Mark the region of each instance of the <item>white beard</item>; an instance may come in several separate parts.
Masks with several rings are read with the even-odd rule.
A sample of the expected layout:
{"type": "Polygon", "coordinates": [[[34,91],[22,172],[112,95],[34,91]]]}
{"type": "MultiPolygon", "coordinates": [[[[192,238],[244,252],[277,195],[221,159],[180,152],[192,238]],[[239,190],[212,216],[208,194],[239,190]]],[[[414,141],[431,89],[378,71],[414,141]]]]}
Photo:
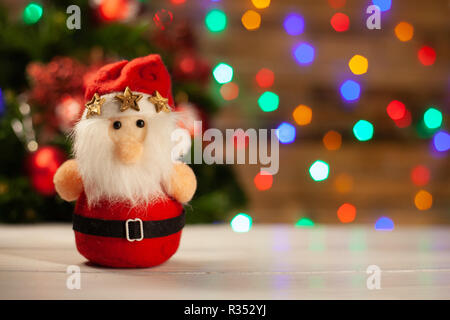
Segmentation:
{"type": "Polygon", "coordinates": [[[111,202],[128,201],[133,206],[152,203],[167,196],[164,189],[170,179],[173,164],[171,153],[174,144],[171,140],[171,133],[175,128],[176,114],[161,112],[152,116],[142,116],[148,126],[147,133],[144,143],[142,157],[136,164],[126,165],[119,162],[113,154],[113,143],[108,133],[108,128],[112,123],[107,119],[95,118],[82,120],[77,123],[72,134],[74,141],[74,153],[79,169],[89,207],[103,199],[111,202]]]}

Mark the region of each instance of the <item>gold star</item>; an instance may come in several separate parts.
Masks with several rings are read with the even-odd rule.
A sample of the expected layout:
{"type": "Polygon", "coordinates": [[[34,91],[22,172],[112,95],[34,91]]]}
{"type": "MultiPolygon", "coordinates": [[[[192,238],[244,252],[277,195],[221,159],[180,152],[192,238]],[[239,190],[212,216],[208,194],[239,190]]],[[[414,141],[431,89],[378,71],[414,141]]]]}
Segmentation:
{"type": "Polygon", "coordinates": [[[123,112],[128,109],[131,108],[137,111],[141,111],[137,103],[142,97],[142,95],[140,94],[133,94],[129,88],[127,86],[123,94],[119,94],[114,97],[121,102],[121,104],[120,111],[123,112]]]}
{"type": "Polygon", "coordinates": [[[169,112],[171,111],[168,104],[168,99],[161,96],[159,92],[155,90],[155,94],[147,99],[154,104],[155,108],[157,113],[159,113],[161,110],[165,112],[169,112]]]}
{"type": "Polygon", "coordinates": [[[86,102],[85,106],[87,110],[86,118],[90,118],[93,115],[101,115],[101,110],[102,106],[105,101],[105,98],[100,98],[100,96],[96,93],[95,93],[91,100],[87,103],[86,102]]]}

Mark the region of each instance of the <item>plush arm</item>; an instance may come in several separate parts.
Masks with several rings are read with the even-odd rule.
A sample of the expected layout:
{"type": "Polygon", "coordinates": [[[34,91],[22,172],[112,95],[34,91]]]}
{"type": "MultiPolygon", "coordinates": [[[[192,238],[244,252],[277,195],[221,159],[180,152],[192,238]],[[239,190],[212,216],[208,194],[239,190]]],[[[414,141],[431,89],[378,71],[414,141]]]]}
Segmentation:
{"type": "Polygon", "coordinates": [[[63,200],[70,201],[76,201],[83,190],[83,186],[81,177],[79,173],[78,168],[77,162],[73,159],[68,160],[61,165],[56,172],[53,179],[56,191],[63,200]]]}
{"type": "Polygon", "coordinates": [[[167,190],[168,194],[174,198],[181,203],[185,203],[189,202],[192,198],[196,190],[197,184],[196,178],[191,168],[187,165],[183,163],[174,164],[172,173],[167,190]]]}

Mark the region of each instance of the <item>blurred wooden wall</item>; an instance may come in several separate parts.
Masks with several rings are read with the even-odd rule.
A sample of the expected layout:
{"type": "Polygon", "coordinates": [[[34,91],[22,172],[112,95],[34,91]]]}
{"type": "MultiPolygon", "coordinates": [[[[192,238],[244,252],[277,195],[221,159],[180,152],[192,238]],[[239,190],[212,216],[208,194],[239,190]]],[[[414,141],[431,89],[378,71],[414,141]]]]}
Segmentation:
{"type": "Polygon", "coordinates": [[[385,112],[387,104],[394,99],[402,100],[411,111],[416,122],[427,106],[435,105],[444,111],[448,127],[449,99],[449,2],[445,0],[422,1],[418,0],[393,0],[392,10],[382,14],[381,30],[368,30],[365,25],[367,1],[348,0],[346,6],[340,9],[332,9],[326,0],[273,0],[268,9],[256,10],[262,14],[261,28],[255,31],[246,31],[239,20],[246,9],[254,9],[250,0],[213,2],[192,0],[183,10],[184,15],[190,15],[200,41],[201,52],[214,64],[223,61],[234,67],[235,75],[234,81],[240,86],[240,96],[232,102],[223,102],[223,108],[213,125],[222,128],[275,128],[282,120],[293,123],[292,112],[297,105],[306,104],[314,111],[311,125],[298,127],[296,143],[280,146],[280,171],[274,178],[273,187],[267,191],[258,191],[253,184],[253,179],[260,166],[235,165],[235,169],[249,196],[249,207],[242,210],[252,215],[257,222],[294,222],[301,216],[308,216],[318,223],[339,223],[335,212],[343,202],[350,202],[357,207],[357,223],[373,223],[380,215],[387,215],[397,223],[450,223],[450,162],[448,157],[434,158],[429,151],[429,140],[420,140],[413,128],[398,129],[385,112]],[[275,72],[275,84],[270,90],[280,95],[280,107],[276,112],[264,113],[257,107],[257,98],[262,91],[255,86],[254,76],[263,66],[275,72]],[[431,182],[422,188],[432,193],[434,202],[431,210],[421,212],[414,207],[414,195],[420,188],[411,184],[410,169],[419,164],[427,165],[431,171],[431,182]],[[202,19],[209,8],[221,7],[228,15],[228,26],[224,32],[216,34],[208,33],[202,19]],[[346,78],[357,79],[363,89],[358,103],[344,104],[339,94],[339,84],[346,78]],[[311,43],[316,49],[315,60],[311,66],[296,65],[291,52],[294,45],[303,41],[311,43]],[[283,19],[289,12],[299,12],[305,18],[305,32],[298,36],[290,36],[283,29],[283,19]],[[374,139],[368,142],[356,142],[352,135],[352,126],[359,119],[370,120],[375,126],[374,139]],[[309,165],[318,158],[327,161],[332,169],[326,181],[318,183],[311,180],[308,173],[309,165]],[[363,55],[369,59],[369,73],[354,77],[346,64],[355,53],[363,55]],[[332,129],[343,134],[343,146],[337,151],[327,151],[322,143],[323,134],[332,129]],[[348,32],[336,33],[328,22],[336,11],[349,14],[351,24],[348,32]],[[433,46],[437,53],[436,64],[425,68],[417,59],[417,50],[424,44],[433,46]],[[414,38],[408,42],[399,42],[394,33],[394,26],[401,21],[410,22],[414,27],[414,38]],[[353,190],[344,194],[337,192],[334,185],[336,177],[344,172],[353,178],[353,190]]]}

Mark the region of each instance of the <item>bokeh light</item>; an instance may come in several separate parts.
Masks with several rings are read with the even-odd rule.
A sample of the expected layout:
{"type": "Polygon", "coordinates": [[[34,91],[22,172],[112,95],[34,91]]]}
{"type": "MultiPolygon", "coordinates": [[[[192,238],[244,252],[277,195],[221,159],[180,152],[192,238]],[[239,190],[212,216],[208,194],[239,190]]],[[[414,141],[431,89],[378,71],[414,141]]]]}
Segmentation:
{"type": "Polygon", "coordinates": [[[336,178],[334,182],[334,186],[337,192],[338,192],[342,194],[346,194],[350,192],[353,188],[353,177],[345,173],[340,173],[336,178]]]}
{"type": "Polygon", "coordinates": [[[355,81],[351,80],[347,80],[341,84],[340,89],[341,96],[346,100],[351,102],[356,100],[359,99],[361,89],[359,84],[355,81]]]}
{"type": "Polygon", "coordinates": [[[434,49],[432,47],[428,46],[424,46],[420,48],[418,52],[418,58],[421,63],[425,66],[430,66],[434,64],[436,59],[436,53],[434,49]]]}
{"type": "Polygon", "coordinates": [[[278,139],[281,143],[286,144],[292,143],[295,139],[296,135],[296,131],[295,127],[291,124],[286,122],[284,122],[280,124],[276,130],[276,134],[278,138],[278,139]]]}
{"type": "Polygon", "coordinates": [[[258,9],[263,9],[269,7],[270,5],[271,0],[252,0],[253,5],[258,9]]]}
{"type": "Polygon", "coordinates": [[[42,17],[43,13],[43,8],[40,4],[34,3],[32,2],[27,5],[23,11],[22,17],[24,22],[27,24],[34,24],[38,22],[42,17]]]}
{"type": "Polygon", "coordinates": [[[265,112],[270,112],[274,111],[278,109],[279,103],[279,99],[278,95],[270,91],[264,91],[266,92],[262,93],[258,100],[258,104],[261,110],[265,112]]]}
{"type": "Polygon", "coordinates": [[[5,103],[2,90],[0,87],[0,116],[2,116],[4,114],[5,110],[5,103]]]}
{"type": "Polygon", "coordinates": [[[411,181],[417,186],[423,186],[427,184],[430,180],[430,175],[431,177],[430,171],[426,166],[422,165],[418,165],[411,170],[411,181]]]}
{"type": "Polygon", "coordinates": [[[312,117],[312,112],[311,108],[305,105],[299,105],[294,109],[293,113],[293,117],[296,123],[301,126],[307,125],[311,123],[312,117]]]}
{"type": "Polygon", "coordinates": [[[255,30],[259,28],[261,23],[261,15],[257,12],[253,10],[247,10],[243,15],[241,19],[241,21],[244,27],[248,30],[255,30]]]}
{"type": "Polygon", "coordinates": [[[366,73],[368,69],[368,60],[364,56],[358,55],[354,55],[350,60],[348,64],[350,69],[352,73],[356,75],[360,75],[366,73]]]}
{"type": "Polygon", "coordinates": [[[392,4],[392,0],[372,0],[372,2],[373,4],[378,6],[382,12],[386,11],[390,9],[392,4]]]}
{"type": "Polygon", "coordinates": [[[330,20],[330,23],[334,30],[338,32],[343,32],[348,30],[350,25],[350,21],[348,16],[346,14],[340,13],[335,13],[330,20]]]}
{"type": "Polygon", "coordinates": [[[412,39],[414,33],[414,29],[412,25],[409,23],[405,22],[401,22],[396,25],[395,30],[394,30],[396,35],[399,40],[404,42],[408,41],[412,39]]]}
{"type": "Polygon", "coordinates": [[[241,130],[236,130],[236,131],[233,136],[233,142],[236,149],[238,149],[238,150],[247,148],[247,147],[249,143],[249,137],[245,132],[244,130],[240,129],[241,130]]]}
{"type": "Polygon", "coordinates": [[[336,9],[345,6],[346,2],[346,0],[328,0],[328,2],[330,6],[331,7],[336,9]]]}
{"type": "Polygon", "coordinates": [[[120,21],[125,19],[129,16],[131,8],[133,4],[127,0],[101,0],[98,8],[100,16],[103,20],[111,22],[116,21],[120,21]]]}
{"type": "Polygon", "coordinates": [[[270,174],[266,172],[260,172],[255,176],[254,181],[255,186],[258,190],[263,191],[267,190],[271,188],[273,183],[273,176],[270,174]]]}
{"type": "Polygon", "coordinates": [[[36,168],[46,169],[47,168],[51,169],[52,171],[56,171],[58,168],[60,164],[58,161],[57,157],[57,153],[56,153],[54,148],[50,147],[43,147],[34,153],[34,164],[36,168]]]}
{"type": "Polygon", "coordinates": [[[321,160],[317,160],[310,166],[309,171],[311,178],[315,181],[322,181],[327,179],[329,175],[329,164],[321,160]]]}
{"type": "Polygon", "coordinates": [[[226,14],[222,11],[218,9],[214,9],[210,11],[206,15],[205,19],[205,23],[207,28],[210,32],[220,32],[224,30],[226,28],[227,24],[227,18],[226,14]]]}
{"type": "Polygon", "coordinates": [[[267,88],[272,86],[274,82],[274,74],[271,70],[266,68],[261,68],[256,75],[255,80],[259,87],[263,88],[267,88]]]}
{"type": "Polygon", "coordinates": [[[401,102],[397,100],[392,100],[388,105],[386,109],[388,116],[393,120],[399,120],[405,117],[406,111],[406,109],[405,105],[401,102]]]}
{"type": "Polygon", "coordinates": [[[227,101],[233,100],[237,98],[239,94],[239,89],[238,85],[232,82],[228,82],[228,83],[223,84],[220,89],[220,92],[223,99],[227,101]]]}
{"type": "Polygon", "coordinates": [[[187,1],[185,0],[171,0],[171,3],[176,5],[183,4],[187,1]]]}
{"type": "Polygon", "coordinates": [[[424,114],[424,122],[427,128],[431,129],[435,129],[439,128],[442,124],[443,118],[441,111],[440,111],[435,108],[428,108],[424,114]]]}
{"type": "Polygon", "coordinates": [[[213,72],[213,76],[216,81],[220,84],[224,84],[230,82],[233,78],[233,68],[229,65],[225,63],[220,63],[214,67],[213,72]]]}
{"type": "Polygon", "coordinates": [[[337,211],[337,215],[339,220],[343,223],[349,223],[354,221],[356,217],[356,210],[355,206],[349,203],[345,203],[339,207],[337,211]]]}
{"type": "Polygon", "coordinates": [[[450,148],[450,134],[447,132],[442,130],[438,132],[433,136],[433,144],[435,149],[440,152],[444,152],[449,150],[450,148]]]}
{"type": "Polygon", "coordinates": [[[179,59],[179,67],[183,73],[188,74],[192,73],[195,70],[196,62],[193,56],[188,54],[186,54],[179,59]]]}
{"type": "Polygon", "coordinates": [[[407,108],[405,114],[401,119],[395,120],[394,121],[397,127],[401,128],[405,128],[411,125],[412,121],[412,117],[411,113],[407,108]]]}
{"type": "Polygon", "coordinates": [[[388,217],[383,216],[378,219],[375,224],[375,230],[380,231],[392,231],[394,228],[394,222],[388,217]]]}
{"type": "Polygon", "coordinates": [[[294,47],[294,56],[296,60],[299,64],[306,65],[312,63],[314,59],[315,53],[314,47],[307,43],[302,43],[294,47]]]}
{"type": "Polygon", "coordinates": [[[306,217],[302,217],[296,222],[295,227],[300,228],[310,228],[314,227],[315,224],[314,223],[312,220],[306,217]]]}
{"type": "Polygon", "coordinates": [[[173,19],[173,13],[170,11],[163,9],[161,9],[156,12],[153,18],[153,20],[155,24],[159,29],[164,30],[172,23],[173,19]]]}
{"type": "Polygon", "coordinates": [[[252,225],[252,217],[247,214],[243,213],[239,213],[231,220],[230,224],[233,231],[239,233],[243,233],[247,232],[251,229],[252,225]]]}
{"type": "Polygon", "coordinates": [[[326,149],[331,151],[338,150],[341,146],[342,142],[342,138],[341,134],[333,130],[329,130],[324,136],[323,139],[323,143],[326,149]]]}
{"type": "Polygon", "coordinates": [[[284,28],[289,35],[298,35],[304,32],[304,20],[302,16],[298,14],[294,13],[290,13],[285,19],[283,24],[284,28]]]}
{"type": "Polygon", "coordinates": [[[427,191],[425,190],[421,190],[416,193],[416,194],[414,198],[414,203],[417,209],[423,211],[430,209],[432,207],[433,199],[432,195],[427,191]]]}
{"type": "Polygon", "coordinates": [[[360,141],[367,141],[371,139],[372,139],[374,133],[374,129],[373,125],[369,122],[365,120],[360,120],[354,125],[353,130],[353,132],[356,138],[360,141]]]}

